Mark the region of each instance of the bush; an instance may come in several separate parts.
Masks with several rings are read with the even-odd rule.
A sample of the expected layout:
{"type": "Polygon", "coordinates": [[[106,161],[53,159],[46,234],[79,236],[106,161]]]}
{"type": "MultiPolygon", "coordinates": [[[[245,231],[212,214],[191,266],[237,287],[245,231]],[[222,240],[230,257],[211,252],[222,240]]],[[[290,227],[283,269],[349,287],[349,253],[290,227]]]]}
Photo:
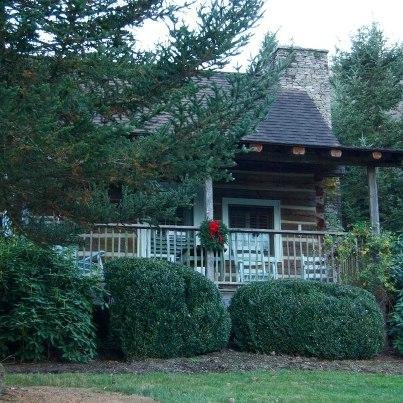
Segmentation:
{"type": "Polygon", "coordinates": [[[392,314],[392,318],[391,322],[392,328],[391,334],[393,339],[393,344],[399,354],[403,356],[403,291],[400,291],[394,310],[392,314]]]}
{"type": "Polygon", "coordinates": [[[393,252],[394,260],[393,279],[395,284],[395,288],[398,290],[403,290],[403,236],[401,235],[397,240],[393,252]]]}
{"type": "Polygon", "coordinates": [[[4,389],[4,375],[5,373],[4,368],[1,363],[0,366],[0,397],[2,396],[4,389]]]}
{"type": "Polygon", "coordinates": [[[190,356],[218,350],[227,344],[230,328],[229,316],[221,301],[219,291],[213,283],[200,274],[191,269],[161,260],[140,258],[121,258],[108,262],[105,266],[105,276],[108,289],[112,297],[112,303],[110,309],[110,320],[112,333],[117,339],[126,358],[141,357],[167,357],[190,356]]]}
{"type": "Polygon", "coordinates": [[[233,328],[233,344],[241,350],[266,353],[274,352],[288,354],[313,356],[333,359],[350,358],[365,358],[374,356],[381,351],[384,341],[383,317],[373,295],[362,289],[355,287],[298,280],[282,280],[276,281],[253,283],[240,287],[231,301],[230,310],[233,328]]]}
{"type": "Polygon", "coordinates": [[[395,260],[396,238],[393,234],[387,231],[383,231],[379,234],[374,234],[369,226],[365,223],[356,223],[344,238],[338,239],[332,247],[341,262],[345,261],[347,263],[341,274],[341,281],[346,284],[357,286],[366,289],[372,293],[386,316],[393,298],[393,294],[396,290],[395,270],[396,264],[395,260]],[[351,256],[356,256],[356,263],[358,266],[358,271],[355,265],[351,263],[351,256]]]}
{"type": "Polygon", "coordinates": [[[95,330],[91,320],[92,316],[92,298],[96,292],[95,279],[83,278],[78,276],[75,268],[68,256],[58,254],[48,248],[41,247],[21,238],[14,237],[9,239],[0,238],[0,356],[4,358],[12,356],[21,361],[37,361],[47,359],[60,359],[77,362],[89,361],[95,354],[95,330]]]}

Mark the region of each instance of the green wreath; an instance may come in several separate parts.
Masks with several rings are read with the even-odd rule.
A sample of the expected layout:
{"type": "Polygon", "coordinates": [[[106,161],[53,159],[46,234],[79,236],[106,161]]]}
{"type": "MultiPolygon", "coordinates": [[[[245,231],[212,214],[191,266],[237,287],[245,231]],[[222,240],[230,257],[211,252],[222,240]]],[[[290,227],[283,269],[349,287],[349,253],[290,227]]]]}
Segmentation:
{"type": "Polygon", "coordinates": [[[217,220],[206,220],[201,223],[199,229],[199,233],[201,244],[206,250],[215,251],[222,251],[228,241],[228,237],[229,231],[227,226],[223,223],[217,220]]]}

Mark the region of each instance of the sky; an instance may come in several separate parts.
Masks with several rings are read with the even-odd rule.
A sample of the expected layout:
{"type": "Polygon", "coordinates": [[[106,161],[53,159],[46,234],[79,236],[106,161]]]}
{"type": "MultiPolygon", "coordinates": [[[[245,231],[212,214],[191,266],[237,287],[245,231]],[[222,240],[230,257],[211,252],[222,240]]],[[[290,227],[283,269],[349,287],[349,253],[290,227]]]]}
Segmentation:
{"type": "MultiPolygon", "coordinates": [[[[245,65],[251,55],[255,55],[259,49],[261,41],[267,31],[276,31],[278,40],[281,45],[291,45],[310,48],[327,49],[330,56],[334,54],[336,48],[347,50],[350,44],[350,38],[360,27],[376,22],[380,25],[390,43],[403,42],[403,0],[288,0],[265,0],[264,15],[259,24],[253,31],[254,35],[247,47],[232,61],[232,65],[245,65]]],[[[152,47],[154,42],[164,37],[164,27],[149,23],[141,31],[140,40],[143,48],[152,47]]],[[[184,16],[185,21],[192,23],[194,16],[191,12],[184,16]]]]}

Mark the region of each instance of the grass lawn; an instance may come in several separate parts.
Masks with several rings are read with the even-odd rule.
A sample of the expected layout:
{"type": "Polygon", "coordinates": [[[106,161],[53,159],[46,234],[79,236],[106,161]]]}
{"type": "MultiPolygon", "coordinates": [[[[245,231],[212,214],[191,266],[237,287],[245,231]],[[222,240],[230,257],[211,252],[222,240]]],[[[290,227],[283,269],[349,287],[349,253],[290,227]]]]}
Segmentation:
{"type": "Polygon", "coordinates": [[[291,401],[295,400],[306,401],[364,401],[401,402],[403,394],[403,377],[396,375],[366,374],[329,371],[298,371],[284,370],[275,372],[262,370],[250,372],[215,373],[190,374],[168,373],[132,374],[91,374],[85,373],[41,374],[7,374],[6,379],[6,386],[37,386],[82,387],[128,394],[136,394],[151,397],[162,402],[227,402],[229,398],[234,398],[236,402],[291,401]]]}

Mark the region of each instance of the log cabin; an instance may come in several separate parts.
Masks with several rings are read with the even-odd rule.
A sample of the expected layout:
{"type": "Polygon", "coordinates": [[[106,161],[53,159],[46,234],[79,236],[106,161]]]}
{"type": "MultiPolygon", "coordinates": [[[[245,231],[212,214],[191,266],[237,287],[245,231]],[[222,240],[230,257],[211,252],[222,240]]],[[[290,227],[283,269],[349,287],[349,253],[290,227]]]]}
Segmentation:
{"type": "MultiPolygon", "coordinates": [[[[215,183],[208,179],[196,198],[192,209],[183,213],[181,225],[161,225],[156,228],[139,224],[99,224],[91,233],[83,235],[85,243],[80,256],[92,260],[93,256],[101,253],[105,259],[122,256],[156,257],[188,265],[216,282],[225,294],[244,282],[263,280],[270,278],[300,278],[336,282],[340,277],[342,268],[335,255],[326,244],[326,238],[336,239],[343,236],[342,232],[329,227],[326,221],[325,184],[327,180],[342,178],[345,165],[359,165],[367,167],[368,175],[371,226],[375,232],[379,232],[379,217],[376,178],[376,167],[381,166],[402,166],[403,150],[359,148],[342,146],[332,132],[330,102],[331,92],[327,54],[325,50],[293,48],[294,59],[281,77],[279,95],[271,106],[266,117],[259,123],[255,132],[243,138],[243,143],[253,151],[238,156],[233,172],[234,182],[215,183]],[[229,240],[224,251],[214,253],[203,250],[197,233],[200,223],[207,218],[222,220],[230,229],[229,240]]],[[[276,57],[287,57],[290,48],[278,48],[276,57]]]]}

